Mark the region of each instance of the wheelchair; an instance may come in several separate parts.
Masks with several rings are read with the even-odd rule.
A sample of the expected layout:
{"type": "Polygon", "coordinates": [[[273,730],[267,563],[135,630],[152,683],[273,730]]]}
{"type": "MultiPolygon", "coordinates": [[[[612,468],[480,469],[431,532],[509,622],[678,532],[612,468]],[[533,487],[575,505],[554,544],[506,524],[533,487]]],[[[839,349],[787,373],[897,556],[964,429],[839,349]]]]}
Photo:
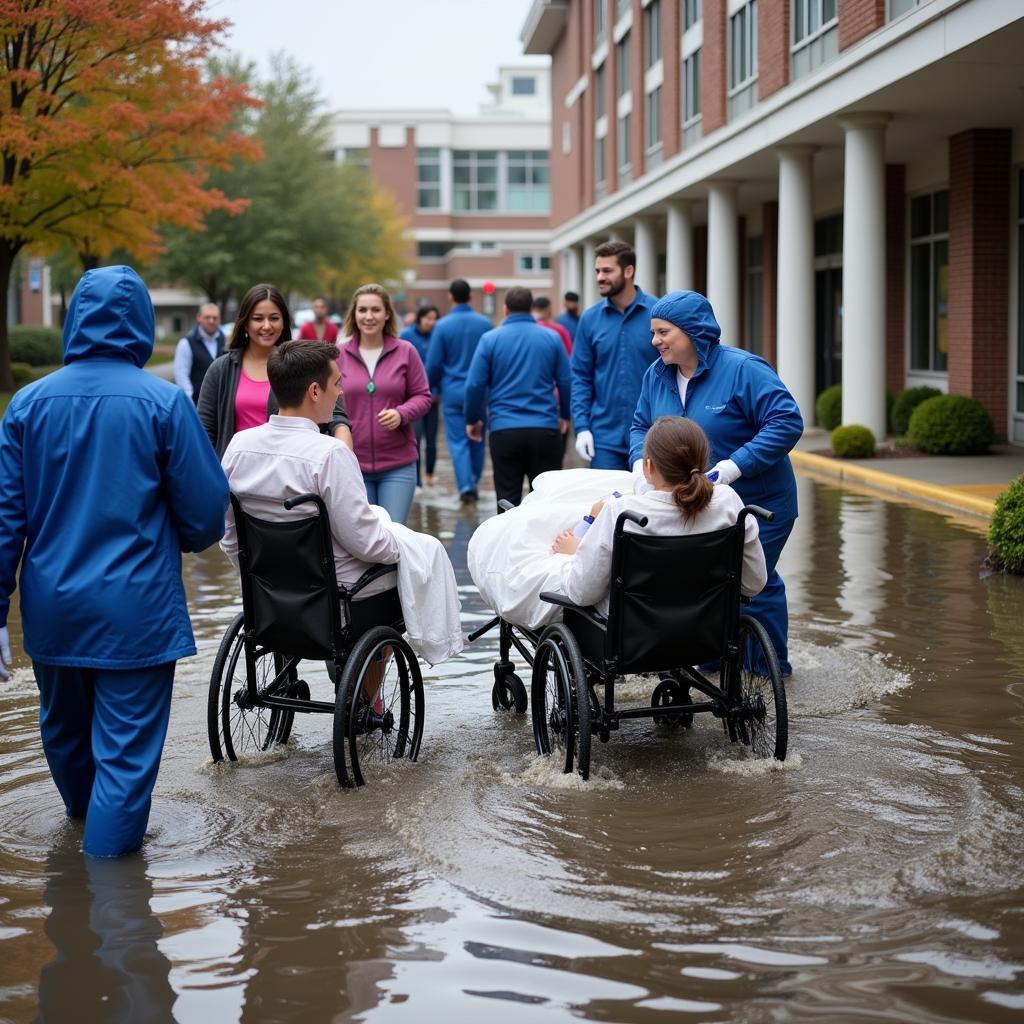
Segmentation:
{"type": "Polygon", "coordinates": [[[756,506],[744,506],[735,525],[707,534],[665,537],[624,530],[628,521],[643,529],[648,519],[627,509],[618,516],[614,533],[608,615],[574,604],[562,595],[544,592],[540,599],[563,607],[563,620],[536,632],[495,618],[468,637],[472,641],[498,625],[501,629],[493,702],[523,713],[526,709],[525,692],[519,701],[509,654],[514,646],[532,667],[530,701],[537,754],[558,756],[565,774],[576,769],[585,781],[590,771],[592,737],[606,743],[623,722],[647,718],[664,727],[690,727],[695,714],[708,713],[721,720],[730,741],[747,745],[756,756],[784,760],[789,737],[786,695],[776,652],[761,622],[739,610],[745,600],[740,593],[745,517],[750,514],[769,522],[774,514],[756,506]],[[615,681],[628,674],[657,677],[649,705],[618,709],[615,702],[615,681]]]}
{"type": "Polygon", "coordinates": [[[401,606],[395,589],[357,601],[353,599],[372,582],[398,570],[394,565],[371,566],[350,588],[337,584],[328,512],[322,498],[310,492],[282,502],[287,511],[308,503],[316,506],[317,515],[278,522],[264,521],[245,512],[233,493],[231,497],[238,537],[243,612],[231,622],[221,641],[211,675],[207,715],[210,748],[214,763],[267,752],[288,741],[296,713],[333,714],[333,760],[338,782],[345,788],[364,785],[366,768],[404,759],[416,761],[420,749],[424,718],[423,681],[418,661],[405,638],[401,606]],[[326,662],[335,690],[333,701],[313,699],[309,686],[298,674],[302,659],[326,662]]]}

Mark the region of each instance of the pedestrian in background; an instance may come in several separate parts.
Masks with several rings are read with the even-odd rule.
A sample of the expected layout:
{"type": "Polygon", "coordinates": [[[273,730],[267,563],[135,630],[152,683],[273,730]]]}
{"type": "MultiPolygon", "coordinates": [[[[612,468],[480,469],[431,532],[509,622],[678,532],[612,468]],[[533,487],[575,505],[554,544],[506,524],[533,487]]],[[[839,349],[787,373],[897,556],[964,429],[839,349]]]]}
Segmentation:
{"type": "Polygon", "coordinates": [[[175,382],[196,404],[207,371],[215,359],[224,353],[225,336],[220,327],[220,312],[217,304],[209,303],[201,306],[197,313],[196,322],[191,331],[177,343],[173,365],[175,382]]]}
{"type": "Polygon", "coordinates": [[[356,290],[349,304],[342,331],[348,339],[342,346],[338,362],[353,428],[354,446],[370,503],[385,507],[394,522],[406,525],[415,490],[418,449],[412,425],[429,411],[432,399],[423,365],[412,343],[398,337],[397,317],[388,292],[378,284],[365,284],[356,290]]]}
{"type": "MultiPolygon", "coordinates": [[[[417,467],[417,487],[425,481],[427,487],[433,487],[435,483],[434,475],[437,455],[437,434],[439,414],[439,393],[432,391],[431,407],[425,415],[414,422],[414,432],[416,437],[418,454],[417,467]],[[421,475],[421,465],[423,458],[422,444],[425,440],[425,476],[421,475]]],[[[428,305],[417,309],[413,323],[403,327],[398,337],[413,344],[425,368],[430,337],[440,315],[436,306],[428,305]]]]}
{"type": "MultiPolygon", "coordinates": [[[[241,302],[226,353],[215,361],[207,373],[199,398],[198,409],[199,417],[219,458],[223,453],[236,432],[266,423],[279,409],[266,372],[267,360],[274,347],[291,339],[291,317],[283,296],[269,283],[251,287],[241,302]]],[[[352,447],[352,437],[343,397],[339,397],[332,420],[320,428],[352,447]]]]}
{"type": "Polygon", "coordinates": [[[132,853],[142,845],[167,728],[176,660],[196,653],[181,575],[181,551],[201,551],[223,536],[228,484],[187,394],[143,369],[153,349],[154,310],[144,283],[130,267],[112,266],[85,272],[72,296],[64,327],[64,367],[15,393],[0,427],[0,675],[10,660],[7,618],[18,565],[24,643],[40,693],[40,728],[45,756],[70,818],[85,818],[84,851],[97,858],[132,853]]]}
{"type": "Polygon", "coordinates": [[[338,336],[338,327],[328,318],[328,302],[322,297],[318,297],[313,300],[312,307],[315,319],[304,324],[299,331],[299,339],[320,341],[332,345],[336,343],[338,336]]]}
{"type": "Polygon", "coordinates": [[[578,455],[590,462],[592,468],[629,470],[629,428],[639,395],[644,373],[657,356],[650,343],[650,319],[655,297],[644,293],[635,283],[636,255],[624,241],[602,243],[595,251],[595,273],[601,299],[583,313],[575,335],[572,362],[572,407],[578,455]]]}
{"type": "Polygon", "coordinates": [[[506,292],[502,325],[482,335],[471,364],[465,388],[466,433],[476,441],[482,434],[485,402],[488,407],[490,449],[497,501],[506,500],[517,506],[521,501],[524,475],[532,488],[534,478],[540,473],[561,468],[562,454],[561,435],[569,428],[571,372],[564,346],[556,333],[536,323],[530,312],[533,299],[529,289],[514,286],[506,292]]]}
{"type": "Polygon", "coordinates": [[[564,312],[557,317],[557,322],[568,331],[571,341],[575,342],[575,334],[579,324],[579,295],[574,291],[567,291],[564,295],[564,312]]]}
{"type": "Polygon", "coordinates": [[[431,387],[440,390],[445,424],[445,433],[462,503],[475,503],[478,497],[478,484],[482,474],[485,453],[483,437],[485,427],[481,426],[477,440],[466,434],[466,418],[464,412],[464,390],[469,368],[481,336],[493,326],[487,318],[470,307],[471,288],[464,279],[456,279],[449,286],[452,310],[436,324],[428,351],[427,372],[431,387]]]}

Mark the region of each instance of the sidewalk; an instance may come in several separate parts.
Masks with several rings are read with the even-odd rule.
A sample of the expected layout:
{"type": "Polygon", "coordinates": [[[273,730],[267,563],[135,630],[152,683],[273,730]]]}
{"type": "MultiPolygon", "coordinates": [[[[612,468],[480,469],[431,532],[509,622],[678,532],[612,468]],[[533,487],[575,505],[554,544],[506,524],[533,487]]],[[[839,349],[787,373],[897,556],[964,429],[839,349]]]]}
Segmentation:
{"type": "Polygon", "coordinates": [[[984,518],[990,517],[997,497],[1012,481],[1024,473],[1024,447],[1017,445],[994,445],[988,454],[977,456],[938,456],[878,457],[870,459],[838,459],[830,456],[830,433],[817,427],[806,431],[791,456],[794,467],[810,476],[862,486],[872,490],[984,518]]]}

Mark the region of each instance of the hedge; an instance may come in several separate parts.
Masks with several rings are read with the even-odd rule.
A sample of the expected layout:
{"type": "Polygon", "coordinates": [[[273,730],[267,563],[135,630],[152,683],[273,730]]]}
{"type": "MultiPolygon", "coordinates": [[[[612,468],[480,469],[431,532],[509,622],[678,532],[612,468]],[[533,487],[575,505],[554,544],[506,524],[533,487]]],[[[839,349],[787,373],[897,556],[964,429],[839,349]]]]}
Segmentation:
{"type": "Polygon", "coordinates": [[[991,549],[988,563],[1006,572],[1024,576],[1024,475],[1021,475],[998,497],[988,530],[987,538],[991,549]]]}
{"type": "Polygon", "coordinates": [[[8,337],[11,362],[19,362],[34,366],[58,365],[63,362],[63,350],[62,333],[60,328],[17,325],[8,328],[8,337]]]}
{"type": "Polygon", "coordinates": [[[815,408],[817,420],[820,426],[827,430],[833,430],[840,425],[842,414],[842,386],[837,384],[823,390],[816,399],[815,408]]]}
{"type": "Polygon", "coordinates": [[[900,393],[893,403],[891,417],[893,432],[899,435],[905,435],[908,431],[910,419],[915,409],[925,400],[943,394],[939,389],[928,386],[921,386],[907,389],[900,393]]]}
{"type": "Polygon", "coordinates": [[[839,458],[869,458],[875,455],[875,438],[871,430],[865,426],[857,424],[850,424],[837,427],[831,433],[831,444],[833,452],[839,458]]]}
{"type": "Polygon", "coordinates": [[[939,395],[927,399],[916,408],[910,418],[908,432],[913,447],[930,454],[951,455],[980,454],[986,451],[996,436],[989,413],[978,400],[962,395],[939,395]]]}

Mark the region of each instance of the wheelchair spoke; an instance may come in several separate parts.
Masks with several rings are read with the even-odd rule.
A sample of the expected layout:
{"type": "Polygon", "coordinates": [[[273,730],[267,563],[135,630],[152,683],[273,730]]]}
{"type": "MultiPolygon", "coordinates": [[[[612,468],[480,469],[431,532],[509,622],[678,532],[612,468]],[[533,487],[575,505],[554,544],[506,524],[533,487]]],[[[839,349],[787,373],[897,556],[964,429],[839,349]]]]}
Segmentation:
{"type": "Polygon", "coordinates": [[[786,695],[777,658],[773,647],[761,623],[749,616],[742,616],[739,633],[741,659],[739,667],[740,695],[737,724],[740,739],[750,746],[756,757],[773,757],[780,760],[785,759],[788,737],[788,717],[786,695]]]}

